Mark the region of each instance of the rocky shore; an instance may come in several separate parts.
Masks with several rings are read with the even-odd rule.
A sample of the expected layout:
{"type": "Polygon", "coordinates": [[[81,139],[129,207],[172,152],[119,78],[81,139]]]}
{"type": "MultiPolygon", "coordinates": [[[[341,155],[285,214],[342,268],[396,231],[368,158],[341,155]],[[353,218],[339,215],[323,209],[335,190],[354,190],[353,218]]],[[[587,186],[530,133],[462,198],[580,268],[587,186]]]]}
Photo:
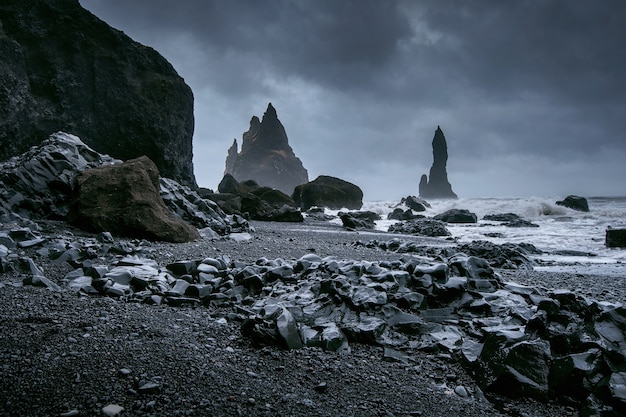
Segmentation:
{"type": "MultiPolygon", "coordinates": [[[[236,306],[210,304],[156,305],[128,302],[120,298],[84,295],[70,290],[65,276],[75,268],[69,264],[54,262],[29,247],[20,249],[19,256],[30,257],[60,291],[23,284],[24,274],[14,271],[0,274],[0,353],[2,365],[0,414],[15,416],[130,415],[271,415],[320,416],[343,415],[379,416],[484,415],[541,416],[579,415],[580,410],[549,398],[542,401],[498,395],[485,396],[467,368],[445,351],[415,349],[405,357],[376,344],[350,343],[349,351],[328,351],[315,346],[289,350],[273,345],[260,345],[241,333],[244,315],[236,306]]],[[[250,265],[261,259],[281,259],[294,262],[307,254],[349,260],[380,262],[405,262],[414,255],[393,252],[354,242],[389,239],[389,235],[375,232],[349,232],[326,222],[309,221],[299,224],[253,222],[254,233],[233,238],[203,239],[186,244],[148,243],[145,253],[162,267],[178,260],[226,257],[250,265]]],[[[595,299],[618,303],[626,298],[626,285],[622,278],[499,270],[505,280],[551,289],[568,289],[595,299]]],[[[67,226],[62,222],[41,222],[42,236],[68,235],[67,226]]],[[[79,230],[68,229],[76,240],[94,237],[79,230]]],[[[420,243],[436,244],[427,238],[405,236],[420,243]]],[[[596,415],[606,415],[598,404],[596,415]]]]}

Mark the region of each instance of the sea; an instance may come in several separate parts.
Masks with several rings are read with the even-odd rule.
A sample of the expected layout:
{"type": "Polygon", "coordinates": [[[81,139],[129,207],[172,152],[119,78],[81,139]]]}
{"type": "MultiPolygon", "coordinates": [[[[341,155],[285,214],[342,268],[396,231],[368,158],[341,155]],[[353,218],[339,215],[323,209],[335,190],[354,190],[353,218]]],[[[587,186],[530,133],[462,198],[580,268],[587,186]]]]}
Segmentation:
{"type": "MultiPolygon", "coordinates": [[[[476,214],[479,221],[475,224],[448,224],[447,227],[455,241],[461,243],[482,240],[500,244],[508,242],[515,243],[530,243],[544,253],[540,255],[533,255],[537,270],[583,273],[626,277],[626,248],[606,248],[605,239],[607,227],[626,228],[626,196],[623,197],[587,197],[590,212],[576,211],[556,204],[562,197],[545,198],[541,197],[519,198],[460,198],[456,200],[429,200],[431,207],[421,214],[430,217],[454,208],[468,210],[476,214]],[[497,222],[481,220],[486,214],[514,213],[540,227],[517,228],[506,227],[497,222]]],[[[397,201],[376,201],[364,202],[362,209],[372,211],[379,214],[383,220],[376,221],[376,229],[385,232],[397,220],[386,220],[389,213],[401,203],[397,201]]]]}

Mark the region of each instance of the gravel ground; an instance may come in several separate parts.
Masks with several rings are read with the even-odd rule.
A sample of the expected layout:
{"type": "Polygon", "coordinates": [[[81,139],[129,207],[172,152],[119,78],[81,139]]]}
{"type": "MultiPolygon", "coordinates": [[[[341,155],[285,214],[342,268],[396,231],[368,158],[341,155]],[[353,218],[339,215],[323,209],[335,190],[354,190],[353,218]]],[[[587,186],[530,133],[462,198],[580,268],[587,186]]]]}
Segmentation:
{"type": "MultiPolygon", "coordinates": [[[[288,351],[273,347],[257,348],[240,335],[238,319],[233,311],[207,308],[156,306],[128,303],[109,298],[80,296],[66,290],[53,292],[40,288],[21,286],[21,276],[5,273],[0,277],[0,416],[84,416],[88,415],[153,416],[452,416],[559,416],[578,415],[577,411],[554,403],[540,403],[527,399],[487,401],[469,375],[454,361],[445,355],[416,352],[409,363],[386,362],[381,347],[352,344],[351,354],[338,354],[310,348],[288,351]]],[[[392,260],[411,256],[351,245],[355,240],[390,239],[388,234],[347,232],[326,223],[285,224],[254,222],[253,238],[242,242],[206,239],[186,244],[152,244],[152,256],[163,266],[176,259],[195,259],[225,255],[234,260],[252,262],[262,257],[296,259],[309,252],[341,259],[392,260]]],[[[568,288],[593,298],[619,302],[626,299],[625,279],[613,277],[501,271],[507,280],[550,288],[568,288]]],[[[50,279],[62,285],[62,277],[73,268],[68,265],[53,264],[27,251],[50,279]]],[[[68,228],[63,224],[49,222],[42,225],[44,234],[52,235],[68,228]]],[[[78,238],[83,232],[72,230],[78,238]]]]}

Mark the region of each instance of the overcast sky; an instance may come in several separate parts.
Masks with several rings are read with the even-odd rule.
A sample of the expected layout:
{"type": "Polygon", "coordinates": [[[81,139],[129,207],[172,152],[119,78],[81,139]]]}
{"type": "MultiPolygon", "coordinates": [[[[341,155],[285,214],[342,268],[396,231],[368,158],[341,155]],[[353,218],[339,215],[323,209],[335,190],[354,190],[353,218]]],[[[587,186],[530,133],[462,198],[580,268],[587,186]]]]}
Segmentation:
{"type": "Polygon", "coordinates": [[[153,47],[169,60],[194,91],[195,102],[194,166],[198,185],[215,189],[223,175],[227,151],[235,137],[239,144],[253,114],[261,117],[271,101],[288,135],[290,145],[308,171],[311,181],[319,175],[333,175],[361,186],[367,200],[395,200],[418,192],[419,176],[428,172],[432,163],[432,139],[437,126],[441,126],[448,144],[448,178],[459,197],[504,196],[626,195],[626,2],[621,0],[533,1],[474,0],[470,1],[329,0],[79,0],[86,9],[140,43],[153,47]]]}

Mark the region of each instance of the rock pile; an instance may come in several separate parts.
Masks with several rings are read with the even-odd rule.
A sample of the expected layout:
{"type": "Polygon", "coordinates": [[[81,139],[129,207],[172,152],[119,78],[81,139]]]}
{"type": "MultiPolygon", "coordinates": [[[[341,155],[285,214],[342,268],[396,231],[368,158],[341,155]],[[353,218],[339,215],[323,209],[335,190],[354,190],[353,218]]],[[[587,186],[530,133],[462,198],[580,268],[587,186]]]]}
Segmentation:
{"type": "MultiPolygon", "coordinates": [[[[38,146],[33,147],[27,152],[0,163],[0,214],[14,213],[23,217],[38,218],[66,219],[75,196],[77,178],[84,171],[123,163],[121,161],[99,153],[87,146],[76,136],[61,132],[56,132],[38,146]]],[[[227,216],[214,202],[201,198],[195,191],[170,179],[161,177],[155,187],[170,210],[178,217],[200,229],[210,229],[215,233],[221,235],[247,228],[247,222],[227,216]]],[[[107,197],[95,194],[86,196],[87,200],[107,197]]],[[[120,214],[129,215],[125,210],[120,214]]]]}

